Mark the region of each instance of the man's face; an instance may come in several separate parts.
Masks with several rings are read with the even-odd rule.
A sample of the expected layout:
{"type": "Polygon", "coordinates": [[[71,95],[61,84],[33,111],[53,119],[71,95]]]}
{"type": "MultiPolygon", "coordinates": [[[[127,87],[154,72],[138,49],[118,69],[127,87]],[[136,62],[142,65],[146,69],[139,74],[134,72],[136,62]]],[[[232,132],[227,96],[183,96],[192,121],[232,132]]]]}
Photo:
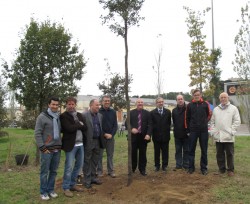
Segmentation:
{"type": "Polygon", "coordinates": [[[75,111],[76,103],[73,101],[68,101],[66,105],[66,110],[69,112],[74,112],[75,111]]]}
{"type": "Polygon", "coordinates": [[[184,100],[183,96],[177,96],[176,102],[177,100],[177,105],[181,107],[184,105],[184,100]]]}
{"type": "Polygon", "coordinates": [[[220,103],[223,105],[227,104],[229,100],[229,98],[227,94],[225,93],[223,93],[221,94],[219,100],[220,98],[220,103]]]}
{"type": "Polygon", "coordinates": [[[59,103],[58,101],[51,100],[51,101],[48,105],[48,106],[51,110],[53,112],[57,112],[58,111],[59,103]]]}
{"type": "Polygon", "coordinates": [[[157,108],[162,109],[164,104],[164,100],[161,98],[159,98],[156,103],[157,108]]]}
{"type": "Polygon", "coordinates": [[[196,101],[200,101],[200,100],[202,96],[200,92],[198,91],[193,94],[193,99],[196,101]]]}
{"type": "Polygon", "coordinates": [[[110,102],[111,102],[109,97],[104,97],[102,101],[102,106],[106,109],[108,109],[110,106],[110,102]]]}
{"type": "Polygon", "coordinates": [[[95,101],[91,104],[93,105],[90,105],[90,109],[92,113],[98,113],[99,109],[99,102],[97,100],[93,100],[95,101]]]}
{"type": "Polygon", "coordinates": [[[142,99],[138,99],[136,102],[137,110],[142,110],[143,108],[143,100],[142,99]]]}

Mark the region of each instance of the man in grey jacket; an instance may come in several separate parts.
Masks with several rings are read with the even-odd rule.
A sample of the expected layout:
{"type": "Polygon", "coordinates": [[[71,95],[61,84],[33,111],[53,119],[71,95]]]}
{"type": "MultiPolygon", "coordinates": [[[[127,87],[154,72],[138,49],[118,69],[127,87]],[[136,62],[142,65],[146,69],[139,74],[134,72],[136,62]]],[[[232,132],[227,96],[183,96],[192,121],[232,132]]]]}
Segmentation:
{"type": "Polygon", "coordinates": [[[102,116],[99,112],[99,103],[97,99],[92,99],[90,102],[89,107],[90,105],[89,111],[83,113],[83,117],[84,117],[86,121],[87,129],[85,132],[86,138],[86,142],[84,152],[84,165],[83,169],[84,175],[84,186],[88,189],[92,187],[91,184],[95,184],[99,185],[103,183],[97,178],[96,172],[98,161],[100,154],[100,149],[105,147],[104,146],[104,140],[102,128],[102,116]]]}
{"type": "Polygon", "coordinates": [[[224,92],[219,95],[220,103],[214,110],[211,120],[211,135],[213,136],[216,143],[216,154],[217,162],[219,169],[219,173],[226,173],[226,159],[227,161],[227,166],[228,176],[234,176],[234,149],[235,135],[238,127],[241,123],[239,112],[237,108],[229,102],[229,97],[227,93],[224,92]]]}
{"type": "Polygon", "coordinates": [[[61,127],[59,117],[58,109],[59,105],[59,98],[53,97],[49,99],[48,105],[48,109],[40,114],[37,118],[35,128],[35,135],[36,143],[41,152],[41,156],[40,179],[40,195],[42,200],[49,200],[50,198],[54,198],[58,197],[57,193],[54,191],[55,181],[60,160],[60,151],[62,143],[61,142],[61,135],[60,137],[61,127]]]}

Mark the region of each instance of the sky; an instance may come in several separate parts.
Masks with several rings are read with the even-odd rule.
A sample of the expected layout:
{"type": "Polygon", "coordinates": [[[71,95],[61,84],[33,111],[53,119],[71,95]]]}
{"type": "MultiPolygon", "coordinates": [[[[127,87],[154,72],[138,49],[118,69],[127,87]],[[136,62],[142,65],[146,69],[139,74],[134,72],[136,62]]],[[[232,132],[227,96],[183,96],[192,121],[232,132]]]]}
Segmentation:
{"type": "MultiPolygon", "coordinates": [[[[104,59],[108,60],[112,72],[117,72],[124,75],[124,60],[125,52],[123,39],[110,31],[106,25],[102,25],[101,15],[106,13],[97,0],[0,0],[0,23],[1,27],[0,36],[0,57],[4,59],[10,64],[15,58],[15,54],[20,45],[21,38],[26,25],[29,25],[31,17],[40,22],[42,22],[48,19],[54,22],[60,23],[73,35],[73,42],[80,42],[80,51],[84,51],[84,56],[87,61],[86,72],[81,81],[76,83],[80,88],[80,94],[85,95],[101,95],[101,91],[97,88],[97,83],[104,81],[106,76],[107,63],[104,59]]],[[[157,94],[156,84],[157,76],[153,67],[157,67],[155,57],[158,56],[160,48],[162,48],[161,70],[162,86],[162,92],[190,92],[192,87],[189,87],[190,80],[188,75],[190,69],[190,65],[188,56],[190,52],[190,39],[187,33],[187,26],[185,21],[188,16],[187,11],[183,9],[184,5],[195,11],[202,11],[207,7],[211,7],[211,0],[180,0],[176,1],[158,0],[145,0],[140,13],[146,19],[140,22],[140,27],[130,27],[128,35],[129,57],[129,72],[133,77],[133,81],[130,95],[138,95],[157,94]]],[[[234,59],[235,50],[234,39],[238,32],[240,24],[236,21],[240,19],[241,7],[246,6],[246,0],[213,0],[214,12],[214,44],[215,48],[221,47],[222,55],[218,67],[222,69],[221,79],[225,80],[232,77],[237,77],[237,75],[233,70],[232,62],[234,59]]],[[[211,11],[204,18],[206,23],[202,31],[206,36],[206,47],[212,49],[212,20],[211,11]]]]}

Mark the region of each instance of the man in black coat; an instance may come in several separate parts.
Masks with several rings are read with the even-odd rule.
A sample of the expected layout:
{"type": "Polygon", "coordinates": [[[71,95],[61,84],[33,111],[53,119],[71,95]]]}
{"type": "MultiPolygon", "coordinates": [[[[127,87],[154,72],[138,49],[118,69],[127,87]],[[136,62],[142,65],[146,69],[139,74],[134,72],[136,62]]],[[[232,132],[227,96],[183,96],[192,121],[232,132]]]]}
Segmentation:
{"type": "Polygon", "coordinates": [[[144,109],[143,108],[143,100],[139,98],[138,100],[137,98],[136,104],[137,108],[131,111],[130,114],[131,133],[132,153],[132,170],[134,173],[137,167],[138,155],[138,150],[139,152],[139,157],[138,168],[141,174],[141,175],[145,176],[147,175],[146,171],[147,157],[146,158],[147,143],[150,142],[151,136],[151,125],[150,112],[144,109]]]}
{"type": "Polygon", "coordinates": [[[188,138],[187,133],[185,127],[185,117],[186,105],[184,99],[182,95],[177,95],[176,99],[177,103],[177,107],[174,108],[172,112],[172,119],[174,127],[175,148],[176,150],[175,152],[176,166],[174,169],[174,171],[181,169],[189,170],[188,169],[189,165],[188,156],[188,138]]]}
{"type": "Polygon", "coordinates": [[[162,170],[165,171],[168,165],[169,155],[169,148],[170,134],[171,118],[171,114],[170,110],[163,107],[164,106],[164,102],[163,98],[159,97],[156,100],[156,105],[157,107],[153,110],[151,111],[152,127],[152,137],[154,145],[154,155],[155,167],[155,171],[159,171],[160,169],[160,152],[162,152],[162,170]]]}
{"type": "Polygon", "coordinates": [[[76,185],[76,179],[79,173],[83,166],[84,148],[83,144],[85,139],[84,131],[87,129],[86,122],[81,113],[76,112],[76,105],[77,101],[74,97],[69,97],[66,101],[66,110],[60,117],[61,124],[62,128],[63,137],[62,138],[62,148],[65,152],[66,157],[65,164],[63,180],[63,188],[65,196],[69,197],[73,197],[73,193],[70,191],[75,191],[80,192],[84,190],[76,185]]]}

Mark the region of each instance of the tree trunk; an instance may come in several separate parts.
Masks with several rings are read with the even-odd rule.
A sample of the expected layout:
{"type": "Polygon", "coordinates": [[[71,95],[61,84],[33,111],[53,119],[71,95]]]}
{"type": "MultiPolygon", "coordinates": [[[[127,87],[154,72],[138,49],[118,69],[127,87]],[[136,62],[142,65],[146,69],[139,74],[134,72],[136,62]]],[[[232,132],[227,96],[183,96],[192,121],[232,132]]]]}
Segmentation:
{"type": "Polygon", "coordinates": [[[128,177],[127,186],[129,186],[132,182],[132,152],[131,137],[131,133],[130,116],[130,103],[128,91],[128,75],[129,77],[128,70],[128,45],[127,36],[128,32],[127,23],[125,20],[125,34],[124,38],[125,46],[125,92],[126,98],[127,116],[127,120],[128,138],[128,177]]]}

